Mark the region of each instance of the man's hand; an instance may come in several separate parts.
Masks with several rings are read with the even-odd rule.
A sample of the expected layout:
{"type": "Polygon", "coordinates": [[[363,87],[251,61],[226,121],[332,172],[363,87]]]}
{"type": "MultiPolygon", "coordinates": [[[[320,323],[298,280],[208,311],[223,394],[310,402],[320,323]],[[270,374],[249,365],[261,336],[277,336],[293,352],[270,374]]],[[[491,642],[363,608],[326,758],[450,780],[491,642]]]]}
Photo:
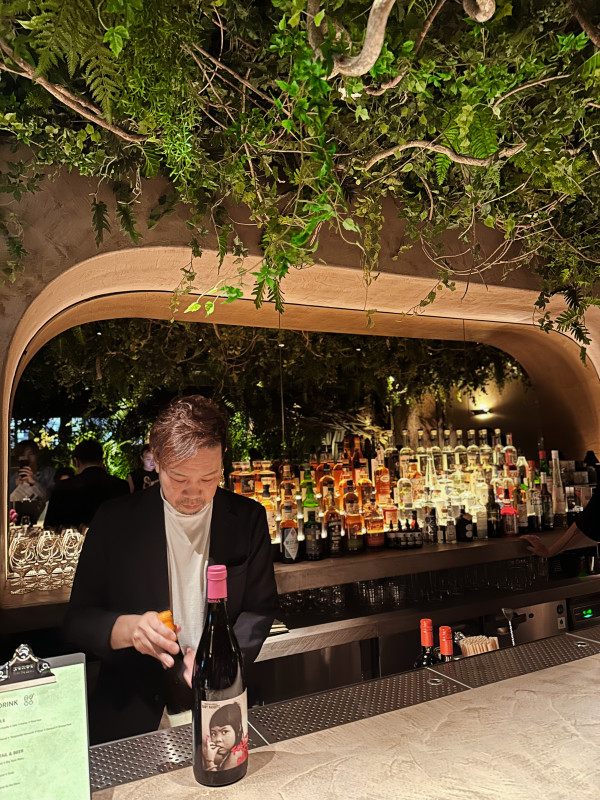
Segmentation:
{"type": "Polygon", "coordinates": [[[195,652],[192,648],[188,647],[184,656],[184,662],[185,666],[184,677],[189,687],[192,688],[192,681],[193,669],[195,658],[195,652]]]}
{"type": "Polygon", "coordinates": [[[123,615],[117,618],[112,630],[110,644],[113,649],[120,649],[133,646],[140,653],[154,657],[162,663],[165,668],[173,667],[174,661],[172,656],[180,652],[176,634],[161,622],[156,611],[148,611],[141,615],[123,615]]]}
{"type": "Polygon", "coordinates": [[[539,536],[533,535],[523,535],[519,538],[522,540],[526,540],[530,546],[526,549],[534,554],[541,557],[548,558],[552,556],[553,554],[548,546],[543,543],[539,536]]]}

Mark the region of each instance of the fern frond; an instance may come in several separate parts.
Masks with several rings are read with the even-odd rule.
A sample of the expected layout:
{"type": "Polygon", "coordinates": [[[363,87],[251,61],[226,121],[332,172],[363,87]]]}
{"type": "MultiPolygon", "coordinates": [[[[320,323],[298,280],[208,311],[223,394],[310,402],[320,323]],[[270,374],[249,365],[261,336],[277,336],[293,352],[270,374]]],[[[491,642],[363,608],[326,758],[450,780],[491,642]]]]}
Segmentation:
{"type": "Polygon", "coordinates": [[[438,183],[442,185],[446,177],[449,168],[451,163],[451,159],[447,156],[439,153],[435,155],[435,166],[438,183]]]}
{"type": "Polygon", "coordinates": [[[92,200],[92,223],[95,233],[95,242],[97,247],[103,240],[104,231],[110,232],[111,228],[110,223],[108,219],[107,206],[103,201],[99,200],[94,196],[92,200]]]}
{"type": "Polygon", "coordinates": [[[111,52],[98,37],[89,46],[81,56],[81,65],[83,69],[83,76],[95,102],[101,108],[106,119],[112,122],[112,108],[119,94],[121,80],[115,64],[115,60],[111,52]]]}
{"type": "Polygon", "coordinates": [[[496,128],[496,122],[491,109],[485,108],[475,112],[469,130],[471,149],[472,154],[477,158],[486,158],[491,156],[499,150],[498,139],[496,128]]]}

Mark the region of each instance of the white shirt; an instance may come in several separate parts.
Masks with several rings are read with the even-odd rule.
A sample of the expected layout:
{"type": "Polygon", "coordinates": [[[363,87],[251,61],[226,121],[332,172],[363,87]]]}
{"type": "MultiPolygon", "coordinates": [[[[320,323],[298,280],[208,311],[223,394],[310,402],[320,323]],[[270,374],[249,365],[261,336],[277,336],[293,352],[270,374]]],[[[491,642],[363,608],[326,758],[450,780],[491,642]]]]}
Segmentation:
{"type": "Polygon", "coordinates": [[[206,572],[209,550],[210,532],[213,504],[212,500],[208,505],[193,515],[187,515],[177,511],[165,498],[161,491],[164,509],[168,559],[171,606],[175,623],[182,627],[178,637],[182,652],[185,653],[187,647],[197,648],[203,627],[205,611],[206,587],[206,572]]]}

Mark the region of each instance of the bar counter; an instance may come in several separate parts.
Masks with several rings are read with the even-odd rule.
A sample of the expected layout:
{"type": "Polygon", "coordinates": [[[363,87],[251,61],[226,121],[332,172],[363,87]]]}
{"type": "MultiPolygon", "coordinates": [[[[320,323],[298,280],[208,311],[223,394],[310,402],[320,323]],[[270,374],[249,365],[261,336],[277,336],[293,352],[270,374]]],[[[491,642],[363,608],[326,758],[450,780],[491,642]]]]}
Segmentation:
{"type": "Polygon", "coordinates": [[[135,748],[148,760],[152,743],[162,737],[160,762],[178,750],[169,744],[169,736],[186,739],[187,760],[175,755],[172,763],[162,763],[155,771],[165,773],[96,791],[93,800],[188,800],[220,795],[230,800],[315,800],[482,800],[566,800],[598,800],[600,789],[600,625],[581,632],[567,634],[433,668],[407,673],[252,710],[250,736],[252,745],[247,778],[225,789],[210,789],[197,785],[189,765],[189,730],[163,731],[91,749],[92,776],[108,778],[111,758],[132,769],[135,748]]]}

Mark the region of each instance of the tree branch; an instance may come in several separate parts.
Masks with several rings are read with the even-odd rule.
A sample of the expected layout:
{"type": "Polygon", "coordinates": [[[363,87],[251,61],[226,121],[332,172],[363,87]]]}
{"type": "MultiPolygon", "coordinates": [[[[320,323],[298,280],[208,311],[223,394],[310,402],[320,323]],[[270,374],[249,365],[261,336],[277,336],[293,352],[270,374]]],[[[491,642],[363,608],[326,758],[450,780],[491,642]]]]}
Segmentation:
{"type": "Polygon", "coordinates": [[[206,58],[210,60],[217,68],[225,71],[238,81],[267,102],[273,105],[274,101],[268,96],[254,86],[248,81],[239,75],[233,70],[224,64],[198,45],[194,43],[191,45],[206,58]]]}
{"type": "Polygon", "coordinates": [[[372,157],[365,165],[365,170],[369,170],[379,161],[409,149],[418,149],[430,151],[445,155],[455,163],[471,166],[484,167],[489,166],[498,160],[504,158],[510,158],[525,149],[528,144],[524,143],[510,147],[501,149],[493,155],[486,158],[477,158],[458,154],[448,147],[431,142],[420,140],[413,140],[404,144],[384,150],[372,157]]]}
{"type": "MultiPolygon", "coordinates": [[[[4,41],[0,39],[0,48],[21,70],[20,75],[39,85],[61,103],[69,108],[79,115],[93,123],[109,131],[120,138],[132,143],[139,143],[145,141],[147,137],[132,133],[109,123],[101,116],[100,111],[85,100],[70,92],[63,87],[54,84],[37,74],[34,68],[25,61],[16,56],[14,52],[4,41]]],[[[5,65],[1,68],[11,72],[5,65]]]]}
{"type": "Polygon", "coordinates": [[[573,17],[575,18],[583,30],[595,46],[596,48],[600,49],[600,29],[588,20],[584,16],[579,4],[578,0],[567,0],[566,4],[573,17]]]}
{"type": "Polygon", "coordinates": [[[338,74],[355,77],[362,76],[370,70],[378,59],[383,45],[388,17],[396,0],[374,0],[369,14],[363,47],[360,53],[356,56],[344,56],[334,58],[334,69],[329,77],[331,78],[338,74]]]}
{"type": "MultiPolygon", "coordinates": [[[[417,54],[425,39],[427,34],[437,15],[447,0],[438,0],[438,2],[427,17],[423,26],[415,41],[415,45],[412,52],[413,56],[417,54]]],[[[365,92],[370,95],[375,96],[381,96],[387,89],[394,88],[402,81],[408,71],[409,67],[405,66],[398,75],[391,80],[382,84],[377,90],[371,87],[366,87],[365,92]]]]}
{"type": "Polygon", "coordinates": [[[521,91],[556,80],[569,78],[570,76],[566,74],[554,76],[526,83],[511,90],[499,98],[492,106],[492,111],[495,111],[500,104],[509,97],[521,91]]]}

